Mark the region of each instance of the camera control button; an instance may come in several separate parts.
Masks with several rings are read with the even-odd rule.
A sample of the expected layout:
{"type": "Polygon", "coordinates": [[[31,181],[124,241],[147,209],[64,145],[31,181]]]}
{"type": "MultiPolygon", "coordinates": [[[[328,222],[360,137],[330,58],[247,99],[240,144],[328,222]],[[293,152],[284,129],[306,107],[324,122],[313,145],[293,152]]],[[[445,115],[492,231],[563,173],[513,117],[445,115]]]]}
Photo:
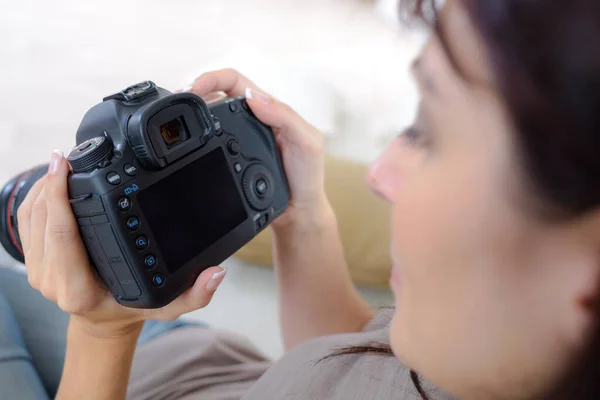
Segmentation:
{"type": "Polygon", "coordinates": [[[138,249],[143,250],[147,248],[148,246],[148,239],[144,236],[139,236],[136,240],[135,244],[138,249]]]}
{"type": "Polygon", "coordinates": [[[163,274],[157,274],[152,278],[152,282],[154,286],[158,287],[162,287],[165,283],[166,280],[163,274]]]}
{"type": "Polygon", "coordinates": [[[138,230],[140,226],[140,222],[138,218],[136,217],[130,217],[126,222],[126,224],[129,230],[134,231],[138,230]]]}
{"type": "Polygon", "coordinates": [[[247,102],[246,99],[242,99],[244,100],[241,100],[242,108],[247,111],[249,110],[249,107],[247,102]]]}
{"type": "Polygon", "coordinates": [[[123,169],[126,175],[127,174],[129,176],[136,176],[138,171],[137,172],[137,168],[135,165],[128,163],[124,165],[123,169]]]}
{"type": "Polygon", "coordinates": [[[268,185],[266,181],[265,180],[261,178],[262,179],[258,179],[255,184],[255,190],[258,195],[262,197],[263,196],[267,193],[268,189],[268,185]]]}
{"type": "Polygon", "coordinates": [[[239,142],[236,141],[238,140],[232,139],[230,140],[229,140],[227,144],[227,148],[230,154],[234,156],[239,154],[241,149],[239,142]]]}
{"type": "Polygon", "coordinates": [[[236,162],[234,165],[234,169],[236,173],[240,173],[242,171],[242,167],[240,163],[236,162]]]}
{"type": "Polygon", "coordinates": [[[145,257],[144,262],[147,268],[151,268],[155,267],[158,261],[157,257],[153,255],[149,255],[145,257]]]}
{"type": "Polygon", "coordinates": [[[232,113],[236,113],[239,109],[238,104],[236,102],[233,102],[229,103],[229,108],[232,113]]]}
{"type": "Polygon", "coordinates": [[[261,230],[267,225],[268,217],[266,213],[265,215],[263,215],[258,219],[256,220],[256,224],[257,230],[261,230]]]}
{"type": "Polygon", "coordinates": [[[118,173],[114,172],[111,172],[107,174],[106,178],[109,183],[113,185],[119,185],[121,182],[121,177],[118,173]]]}
{"type": "Polygon", "coordinates": [[[127,197],[123,197],[119,199],[118,204],[118,208],[122,211],[126,211],[130,209],[131,207],[131,200],[127,197]]]}
{"type": "Polygon", "coordinates": [[[99,136],[90,139],[80,144],[72,149],[67,156],[67,160],[71,166],[74,173],[86,172],[90,172],[98,168],[102,168],[105,166],[106,162],[112,159],[114,152],[114,146],[112,140],[107,136],[99,136]]]}
{"type": "Polygon", "coordinates": [[[275,191],[275,186],[274,179],[271,173],[264,165],[257,163],[250,165],[244,172],[242,180],[242,185],[244,194],[250,206],[257,211],[263,211],[267,209],[272,202],[275,191]]]}
{"type": "Polygon", "coordinates": [[[217,117],[213,116],[213,121],[215,129],[215,135],[220,136],[221,136],[223,132],[222,129],[220,120],[217,117]]]}

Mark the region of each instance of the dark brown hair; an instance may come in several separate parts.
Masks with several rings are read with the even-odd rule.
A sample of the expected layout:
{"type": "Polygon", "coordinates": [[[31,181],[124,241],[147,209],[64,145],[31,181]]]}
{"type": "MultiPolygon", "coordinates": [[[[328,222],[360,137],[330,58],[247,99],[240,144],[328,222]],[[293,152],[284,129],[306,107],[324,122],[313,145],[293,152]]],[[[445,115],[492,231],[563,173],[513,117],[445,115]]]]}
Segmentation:
{"type": "MultiPolygon", "coordinates": [[[[494,74],[496,88],[500,93],[516,127],[516,137],[525,171],[535,195],[542,200],[544,216],[560,220],[581,217],[600,206],[600,0],[457,0],[461,1],[473,24],[483,40],[494,74]]],[[[597,329],[584,355],[573,365],[568,374],[544,399],[594,400],[600,399],[600,329],[597,329]]],[[[406,16],[406,6],[411,6],[416,15],[427,21],[441,40],[452,63],[464,79],[470,80],[457,66],[440,26],[435,10],[435,0],[401,1],[401,15],[406,16]]],[[[392,355],[388,346],[375,345],[340,350],[335,355],[370,352],[392,355]]],[[[417,374],[413,372],[411,376],[421,396],[427,399],[417,374]]],[[[600,318],[600,307],[595,307],[596,315],[600,318]]]]}

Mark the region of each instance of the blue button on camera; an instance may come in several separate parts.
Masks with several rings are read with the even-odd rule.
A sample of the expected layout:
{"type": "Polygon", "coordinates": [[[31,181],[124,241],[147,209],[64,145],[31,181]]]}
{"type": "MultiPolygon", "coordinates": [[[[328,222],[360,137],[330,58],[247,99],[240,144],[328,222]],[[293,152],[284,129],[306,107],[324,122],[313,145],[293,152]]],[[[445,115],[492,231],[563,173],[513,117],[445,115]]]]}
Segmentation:
{"type": "Polygon", "coordinates": [[[164,285],[166,280],[164,276],[161,274],[155,274],[152,280],[153,285],[157,287],[160,287],[164,285]]]}
{"type": "Polygon", "coordinates": [[[158,261],[156,256],[153,255],[149,255],[145,257],[144,261],[145,265],[149,268],[151,268],[155,267],[158,261]]]}
{"type": "Polygon", "coordinates": [[[126,223],[129,230],[135,231],[135,230],[139,229],[140,225],[140,222],[138,218],[136,217],[132,217],[128,219],[126,223]]]}
{"type": "Polygon", "coordinates": [[[148,246],[148,241],[146,237],[145,236],[141,236],[136,239],[136,247],[141,250],[146,249],[148,246]]]}

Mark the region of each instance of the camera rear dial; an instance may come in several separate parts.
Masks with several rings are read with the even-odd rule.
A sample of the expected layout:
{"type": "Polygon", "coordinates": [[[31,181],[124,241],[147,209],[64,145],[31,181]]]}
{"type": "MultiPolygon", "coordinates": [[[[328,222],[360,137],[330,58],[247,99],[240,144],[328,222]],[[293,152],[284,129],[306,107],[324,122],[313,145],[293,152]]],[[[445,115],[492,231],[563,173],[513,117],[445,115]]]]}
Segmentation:
{"type": "Polygon", "coordinates": [[[246,199],[252,208],[258,211],[264,211],[271,205],[273,196],[275,192],[274,181],[272,174],[266,167],[258,163],[254,163],[249,166],[244,173],[243,178],[243,189],[246,199]]]}

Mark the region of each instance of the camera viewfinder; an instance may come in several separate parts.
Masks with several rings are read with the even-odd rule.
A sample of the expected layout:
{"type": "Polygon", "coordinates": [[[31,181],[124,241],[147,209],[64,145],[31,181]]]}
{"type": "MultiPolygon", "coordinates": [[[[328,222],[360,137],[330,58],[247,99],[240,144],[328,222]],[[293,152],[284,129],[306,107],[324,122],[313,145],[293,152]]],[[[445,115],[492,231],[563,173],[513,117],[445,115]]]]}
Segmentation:
{"type": "Polygon", "coordinates": [[[188,139],[189,135],[186,129],[181,117],[178,117],[160,126],[160,132],[163,139],[165,143],[169,149],[174,147],[188,139]]]}

